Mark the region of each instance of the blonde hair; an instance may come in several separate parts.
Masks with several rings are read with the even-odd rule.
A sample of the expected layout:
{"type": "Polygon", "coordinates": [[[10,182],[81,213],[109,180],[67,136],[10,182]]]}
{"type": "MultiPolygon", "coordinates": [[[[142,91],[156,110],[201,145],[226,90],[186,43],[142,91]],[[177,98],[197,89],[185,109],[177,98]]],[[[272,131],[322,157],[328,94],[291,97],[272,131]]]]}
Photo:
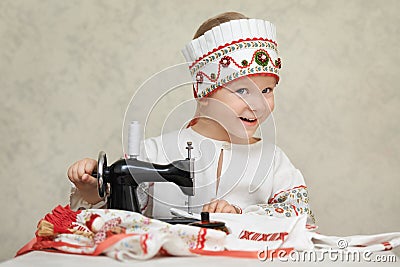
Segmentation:
{"type": "Polygon", "coordinates": [[[236,12],[227,12],[220,14],[213,17],[209,19],[202,23],[196,32],[193,38],[194,39],[198,38],[199,37],[209,30],[216,26],[218,26],[223,23],[233,20],[243,19],[247,19],[249,18],[240,13],[236,12]]]}

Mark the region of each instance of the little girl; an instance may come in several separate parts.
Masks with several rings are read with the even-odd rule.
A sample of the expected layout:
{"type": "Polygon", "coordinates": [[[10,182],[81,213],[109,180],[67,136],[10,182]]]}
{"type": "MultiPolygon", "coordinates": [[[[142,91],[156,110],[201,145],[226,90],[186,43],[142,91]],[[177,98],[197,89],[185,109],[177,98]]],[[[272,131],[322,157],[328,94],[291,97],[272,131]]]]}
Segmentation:
{"type": "MultiPolygon", "coordinates": [[[[192,211],[197,212],[203,211],[229,213],[253,213],[281,217],[287,217],[307,214],[312,217],[308,202],[308,193],[302,174],[291,163],[283,151],[273,144],[273,140],[266,140],[255,135],[263,122],[267,122],[274,107],[274,91],[279,79],[281,61],[278,57],[275,26],[266,20],[250,19],[239,13],[227,12],[209,19],[200,26],[191,42],[182,51],[189,65],[190,74],[193,78],[193,89],[197,104],[196,114],[189,124],[187,128],[144,141],[140,159],[160,164],[164,164],[183,158],[187,141],[192,141],[194,149],[191,154],[195,159],[195,195],[191,201],[192,211]]],[[[73,185],[70,202],[72,209],[105,207],[106,200],[99,197],[97,191],[97,180],[90,175],[96,168],[97,162],[92,159],[83,159],[73,164],[68,171],[68,176],[73,185]]],[[[176,185],[168,183],[155,183],[148,187],[151,197],[142,204],[146,213],[156,218],[170,217],[170,207],[184,208],[187,203],[187,198],[176,185]]]]}

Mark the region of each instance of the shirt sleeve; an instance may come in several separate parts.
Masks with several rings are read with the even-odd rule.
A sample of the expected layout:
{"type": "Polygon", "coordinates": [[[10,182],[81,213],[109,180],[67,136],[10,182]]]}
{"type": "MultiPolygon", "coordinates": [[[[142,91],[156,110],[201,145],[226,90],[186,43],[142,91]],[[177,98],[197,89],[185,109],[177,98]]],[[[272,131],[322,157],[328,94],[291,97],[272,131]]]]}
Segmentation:
{"type": "Polygon", "coordinates": [[[266,202],[255,205],[250,205],[243,210],[243,213],[249,213],[267,215],[277,217],[289,217],[307,214],[309,218],[313,222],[315,222],[314,216],[309,206],[308,190],[301,172],[296,168],[293,165],[283,151],[277,147],[274,162],[273,188],[271,196],[266,196],[266,202]]]}
{"type": "Polygon", "coordinates": [[[70,199],[70,208],[73,210],[89,209],[93,208],[94,209],[98,209],[105,208],[107,203],[107,198],[105,198],[101,201],[97,203],[93,204],[91,204],[84,199],[80,191],[75,186],[72,182],[71,184],[70,199]]]}

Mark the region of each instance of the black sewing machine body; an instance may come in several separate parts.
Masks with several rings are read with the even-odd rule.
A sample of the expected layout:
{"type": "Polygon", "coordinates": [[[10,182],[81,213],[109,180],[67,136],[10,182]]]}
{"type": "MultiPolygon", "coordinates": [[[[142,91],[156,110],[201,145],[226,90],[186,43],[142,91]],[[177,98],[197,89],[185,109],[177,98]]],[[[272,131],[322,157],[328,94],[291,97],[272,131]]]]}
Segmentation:
{"type": "Polygon", "coordinates": [[[92,175],[98,178],[98,189],[100,197],[104,197],[108,183],[110,191],[108,198],[107,207],[111,209],[116,209],[132,211],[141,213],[137,193],[137,187],[144,182],[171,182],[179,186],[182,192],[189,197],[194,195],[194,160],[191,156],[190,151],[192,149],[190,141],[187,148],[188,150],[188,157],[182,160],[178,160],[166,165],[155,164],[148,162],[138,160],[135,158],[119,159],[111,165],[107,167],[107,158],[105,152],[101,151],[98,158],[98,166],[97,173],[92,175]]]}

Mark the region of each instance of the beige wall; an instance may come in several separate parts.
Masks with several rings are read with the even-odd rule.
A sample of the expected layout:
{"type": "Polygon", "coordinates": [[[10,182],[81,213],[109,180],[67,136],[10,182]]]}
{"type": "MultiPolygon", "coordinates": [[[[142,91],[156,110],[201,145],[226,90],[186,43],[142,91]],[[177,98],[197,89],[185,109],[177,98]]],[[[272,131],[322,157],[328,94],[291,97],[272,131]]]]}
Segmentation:
{"type": "Polygon", "coordinates": [[[399,121],[400,95],[398,78],[400,73],[400,15],[400,2],[396,0],[276,1],[188,1],[184,0],[164,1],[67,1],[1,0],[0,5],[0,138],[1,220],[0,237],[2,241],[0,259],[9,258],[33,236],[37,221],[57,204],[67,204],[69,186],[66,176],[67,167],[76,160],[86,156],[95,157],[100,149],[106,150],[111,161],[121,156],[121,127],[125,109],[133,93],[145,79],[159,70],[184,61],[179,50],[192,36],[198,25],[208,17],[227,10],[241,11],[251,17],[268,19],[277,25],[280,50],[283,61],[282,81],[276,93],[277,106],[275,113],[278,135],[278,143],[304,175],[310,188],[311,201],[321,233],[339,235],[368,234],[400,230],[400,201],[398,195],[400,184],[400,125],[399,121]]]}

